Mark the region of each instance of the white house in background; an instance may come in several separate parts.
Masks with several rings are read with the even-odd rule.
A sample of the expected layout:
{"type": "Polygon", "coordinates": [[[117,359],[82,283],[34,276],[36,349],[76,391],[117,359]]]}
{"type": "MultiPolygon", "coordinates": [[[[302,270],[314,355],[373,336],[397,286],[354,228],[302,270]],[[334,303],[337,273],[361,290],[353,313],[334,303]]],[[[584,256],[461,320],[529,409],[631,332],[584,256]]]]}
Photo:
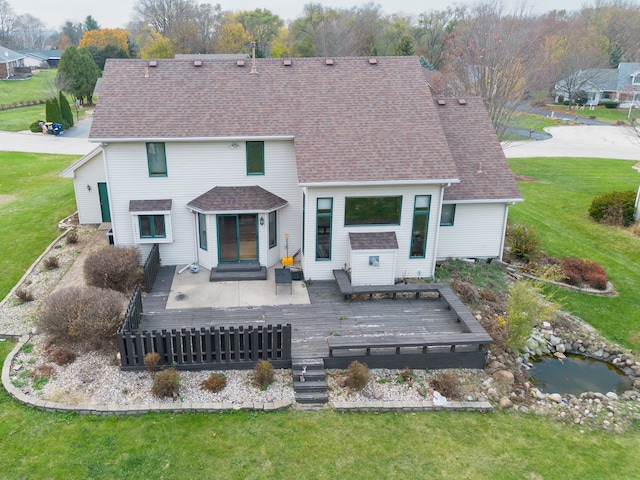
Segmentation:
{"type": "Polygon", "coordinates": [[[74,178],[81,223],[111,222],[116,245],[138,245],[145,254],[157,242],[164,265],[197,264],[212,271],[224,264],[255,262],[267,268],[294,254],[307,279],[331,279],[333,269],[351,268],[354,283],[387,284],[399,277],[432,277],[437,259],[454,258],[501,258],[509,204],[523,200],[480,98],[432,98],[424,70],[416,57],[229,60],[225,59],[107,60],[90,136],[101,148],[82,158],[62,174],[74,178]]]}
{"type": "Polygon", "coordinates": [[[0,78],[5,79],[10,77],[14,75],[16,68],[24,66],[24,55],[17,52],[9,49],[5,47],[0,46],[0,78]]]}

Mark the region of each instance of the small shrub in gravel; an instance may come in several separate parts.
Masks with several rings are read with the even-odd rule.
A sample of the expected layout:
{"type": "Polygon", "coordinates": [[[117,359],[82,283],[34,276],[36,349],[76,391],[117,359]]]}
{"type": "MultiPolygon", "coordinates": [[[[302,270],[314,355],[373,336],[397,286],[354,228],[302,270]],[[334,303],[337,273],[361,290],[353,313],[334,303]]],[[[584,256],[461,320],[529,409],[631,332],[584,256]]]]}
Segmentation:
{"type": "Polygon", "coordinates": [[[34,299],[32,292],[24,288],[20,288],[15,291],[15,295],[19,301],[21,303],[25,303],[33,301],[34,299]]]}
{"type": "Polygon", "coordinates": [[[179,389],[180,377],[177,371],[173,368],[168,368],[158,373],[154,378],[152,388],[152,394],[157,397],[162,398],[177,398],[179,394],[179,389]]]}
{"type": "Polygon", "coordinates": [[[367,384],[370,378],[370,372],[368,366],[364,364],[357,361],[353,361],[347,369],[346,373],[345,386],[356,391],[362,390],[367,384]]]}
{"type": "Polygon", "coordinates": [[[436,373],[433,379],[430,380],[430,384],[432,388],[448,398],[459,398],[461,395],[460,381],[456,372],[452,370],[443,370],[436,373]]]}
{"type": "Polygon", "coordinates": [[[145,367],[146,367],[148,372],[153,374],[153,373],[157,372],[159,368],[160,356],[157,352],[150,352],[145,355],[144,360],[145,367]]]}
{"type": "Polygon", "coordinates": [[[227,380],[225,375],[217,373],[209,375],[209,378],[201,383],[202,388],[209,391],[216,393],[221,391],[225,388],[227,384],[227,380]]]}
{"type": "Polygon", "coordinates": [[[50,256],[45,259],[43,263],[45,269],[49,270],[53,270],[59,268],[59,258],[56,256],[50,256]]]}
{"type": "Polygon", "coordinates": [[[105,351],[112,350],[116,343],[116,332],[121,323],[126,303],[126,297],[118,292],[91,287],[82,288],[76,287],[70,287],[52,293],[43,303],[43,307],[37,319],[38,327],[45,333],[49,335],[52,342],[67,346],[72,345],[77,345],[82,349],[90,351],[105,351]]]}
{"type": "Polygon", "coordinates": [[[507,241],[511,249],[510,253],[518,258],[528,261],[532,260],[540,254],[540,243],[538,235],[538,231],[534,228],[519,224],[513,224],[508,226],[506,235],[507,241]]]}
{"type": "Polygon", "coordinates": [[[140,251],[135,247],[121,247],[109,246],[88,254],[84,264],[84,275],[85,279],[88,284],[96,287],[114,290],[128,294],[133,288],[141,280],[142,270],[140,263],[140,251]]]}
{"type": "Polygon", "coordinates": [[[55,363],[60,366],[64,366],[73,363],[76,359],[76,353],[69,349],[65,347],[57,347],[52,350],[48,353],[48,358],[55,363]]]}
{"type": "Polygon", "coordinates": [[[254,368],[254,383],[259,387],[263,389],[267,387],[273,382],[275,373],[273,365],[269,361],[263,360],[257,364],[254,368]]]}
{"type": "Polygon", "coordinates": [[[67,234],[66,239],[66,243],[70,245],[76,244],[79,240],[79,238],[78,234],[74,229],[67,234]]]}

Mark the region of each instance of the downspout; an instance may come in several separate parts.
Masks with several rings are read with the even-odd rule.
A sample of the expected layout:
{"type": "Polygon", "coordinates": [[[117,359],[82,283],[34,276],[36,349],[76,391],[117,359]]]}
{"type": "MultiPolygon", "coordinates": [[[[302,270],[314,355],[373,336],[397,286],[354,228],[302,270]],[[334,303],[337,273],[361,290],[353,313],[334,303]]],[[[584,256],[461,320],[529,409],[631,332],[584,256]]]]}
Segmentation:
{"type": "Polygon", "coordinates": [[[436,221],[436,232],[434,245],[433,252],[433,261],[430,275],[432,279],[434,277],[437,259],[437,252],[439,241],[440,228],[440,223],[441,213],[445,188],[451,186],[451,182],[447,184],[442,184],[440,194],[438,215],[436,221]]]}
{"type": "MultiPolygon", "coordinates": [[[[505,243],[506,231],[508,220],[508,213],[509,205],[507,202],[505,205],[505,211],[503,223],[502,235],[500,245],[500,249],[498,257],[498,258],[501,262],[503,258],[504,247],[505,243]]],[[[516,203],[512,202],[511,204],[512,206],[516,203]]]]}
{"type": "Polygon", "coordinates": [[[114,222],[114,215],[115,211],[112,204],[112,194],[110,190],[111,184],[108,166],[107,155],[107,151],[104,147],[108,144],[101,144],[102,148],[103,160],[104,168],[106,179],[106,184],[108,200],[110,215],[111,213],[111,228],[113,236],[114,245],[118,245],[117,237],[117,233],[116,222],[114,222]]]}
{"type": "MultiPolygon", "coordinates": [[[[199,241],[198,234],[199,236],[198,227],[198,219],[197,212],[196,212],[192,210],[192,212],[194,219],[193,227],[194,229],[194,256],[195,260],[194,263],[199,265],[199,241]]],[[[205,222],[206,220],[206,215],[205,217],[205,222]]]]}

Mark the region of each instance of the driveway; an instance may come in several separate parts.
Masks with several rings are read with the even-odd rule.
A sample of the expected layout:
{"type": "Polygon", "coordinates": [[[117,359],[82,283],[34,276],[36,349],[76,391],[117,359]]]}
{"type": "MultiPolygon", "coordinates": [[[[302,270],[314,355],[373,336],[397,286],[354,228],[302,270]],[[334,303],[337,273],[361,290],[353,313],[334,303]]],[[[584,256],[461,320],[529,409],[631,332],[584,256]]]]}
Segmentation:
{"type": "Polygon", "coordinates": [[[503,142],[502,147],[507,158],[545,157],[580,157],[620,159],[640,161],[640,137],[635,135],[632,127],[616,126],[555,126],[544,129],[553,136],[550,140],[538,141],[525,141],[503,142]]]}
{"type": "Polygon", "coordinates": [[[95,149],[98,145],[95,143],[91,143],[87,140],[92,118],[81,121],[78,125],[58,136],[35,133],[29,131],[13,132],[0,131],[0,151],[30,152],[39,153],[84,155],[95,149]]]}

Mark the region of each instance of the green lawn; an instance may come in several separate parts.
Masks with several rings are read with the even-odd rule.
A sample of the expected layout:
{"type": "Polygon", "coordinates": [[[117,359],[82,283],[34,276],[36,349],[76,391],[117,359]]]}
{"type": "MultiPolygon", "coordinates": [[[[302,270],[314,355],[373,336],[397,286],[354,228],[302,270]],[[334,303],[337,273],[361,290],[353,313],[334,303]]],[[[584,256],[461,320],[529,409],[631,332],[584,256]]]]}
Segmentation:
{"type": "Polygon", "coordinates": [[[0,233],[0,267],[2,271],[0,278],[0,299],[4,298],[32,263],[43,251],[45,247],[61,233],[57,228],[58,221],[76,211],[72,180],[58,178],[58,174],[73,162],[77,157],[69,156],[7,152],[0,152],[0,233]]]}
{"type": "Polygon", "coordinates": [[[58,90],[55,86],[55,77],[57,73],[57,69],[51,69],[47,70],[41,70],[28,80],[10,81],[0,81],[0,104],[12,104],[15,102],[39,100],[45,100],[58,94],[58,90]]]}
{"type": "Polygon", "coordinates": [[[538,228],[544,249],[549,255],[580,257],[596,261],[604,267],[618,294],[615,298],[601,297],[562,291],[560,295],[565,308],[589,322],[611,340],[636,349],[640,349],[640,270],[640,239],[621,229],[595,224],[588,215],[588,209],[594,197],[613,190],[637,190],[640,177],[631,167],[635,162],[603,159],[534,158],[530,159],[513,159],[509,161],[514,173],[536,178],[537,182],[518,182],[525,201],[510,208],[510,220],[517,223],[524,223],[538,228]]]}
{"type": "MultiPolygon", "coordinates": [[[[555,105],[553,106],[546,106],[545,109],[556,112],[556,117],[561,118],[573,118],[577,116],[583,118],[588,118],[594,115],[596,120],[614,124],[620,121],[627,123],[630,121],[628,117],[629,111],[628,109],[622,108],[610,109],[603,106],[596,106],[594,110],[590,110],[588,106],[582,110],[574,107],[570,111],[568,106],[560,105],[555,105]]],[[[638,111],[634,109],[631,114],[632,118],[638,118],[638,111]]]]}
{"type": "Polygon", "coordinates": [[[519,112],[516,112],[512,117],[511,126],[515,128],[532,129],[538,132],[543,132],[545,127],[558,125],[558,122],[546,116],[537,115],[519,112]]]}
{"type": "MultiPolygon", "coordinates": [[[[39,478],[146,479],[151,478],[190,479],[221,478],[225,479],[266,478],[291,479],[411,478],[492,479],[553,479],[560,471],[565,479],[640,478],[640,464],[634,456],[640,442],[638,430],[621,435],[587,430],[583,433],[576,427],[536,416],[499,413],[353,413],[284,411],[271,413],[235,412],[220,414],[148,414],[140,416],[108,417],[45,413],[17,404],[3,390],[0,394],[0,443],[3,478],[39,478]]],[[[11,346],[6,342],[0,344],[0,357],[5,357],[11,346]]]]}

